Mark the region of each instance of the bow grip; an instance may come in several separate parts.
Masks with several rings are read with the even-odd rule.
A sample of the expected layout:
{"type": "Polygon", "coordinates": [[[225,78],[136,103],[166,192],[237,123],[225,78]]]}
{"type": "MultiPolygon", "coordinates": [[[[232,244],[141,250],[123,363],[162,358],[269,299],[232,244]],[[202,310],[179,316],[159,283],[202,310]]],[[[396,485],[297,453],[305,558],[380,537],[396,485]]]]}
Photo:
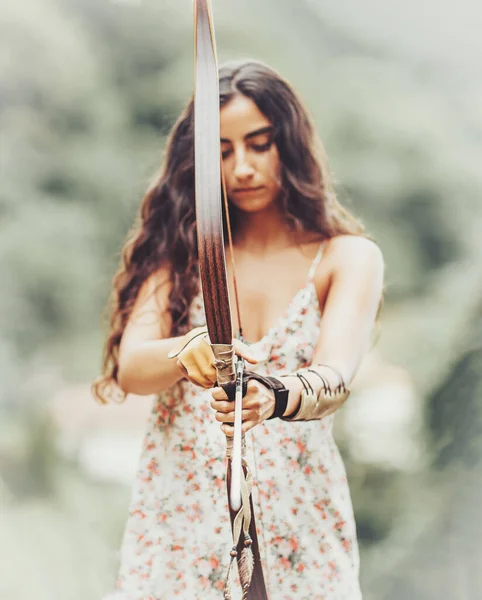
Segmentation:
{"type": "Polygon", "coordinates": [[[214,364],[217,376],[217,383],[222,387],[229,383],[235,384],[236,377],[234,361],[234,346],[231,344],[210,344],[214,355],[214,364]]]}

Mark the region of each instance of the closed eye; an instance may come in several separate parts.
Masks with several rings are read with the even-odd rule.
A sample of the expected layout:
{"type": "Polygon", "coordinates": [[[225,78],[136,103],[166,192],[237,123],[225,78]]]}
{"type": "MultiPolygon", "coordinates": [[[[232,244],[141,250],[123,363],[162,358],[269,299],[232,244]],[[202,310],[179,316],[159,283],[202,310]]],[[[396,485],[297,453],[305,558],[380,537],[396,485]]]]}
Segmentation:
{"type": "Polygon", "coordinates": [[[256,152],[260,152],[261,153],[267,151],[271,148],[272,144],[272,140],[269,140],[269,141],[263,144],[252,144],[251,146],[256,152]]]}
{"type": "MultiPolygon", "coordinates": [[[[250,142],[248,147],[258,153],[262,153],[268,151],[271,147],[273,143],[273,139],[270,137],[263,143],[256,143],[250,142]]],[[[222,152],[222,158],[225,159],[232,153],[232,148],[225,148],[222,152]]]]}

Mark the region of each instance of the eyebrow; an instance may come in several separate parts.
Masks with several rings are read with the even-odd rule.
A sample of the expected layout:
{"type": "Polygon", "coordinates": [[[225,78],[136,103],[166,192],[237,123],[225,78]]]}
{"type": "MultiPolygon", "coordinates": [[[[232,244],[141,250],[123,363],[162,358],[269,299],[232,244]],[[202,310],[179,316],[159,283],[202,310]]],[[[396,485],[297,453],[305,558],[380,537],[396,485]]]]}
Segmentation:
{"type": "MultiPolygon", "coordinates": [[[[247,140],[260,135],[271,133],[273,132],[273,126],[266,126],[250,132],[244,136],[244,139],[247,140]]],[[[230,140],[225,138],[221,138],[221,143],[229,143],[232,141],[230,140]]]]}

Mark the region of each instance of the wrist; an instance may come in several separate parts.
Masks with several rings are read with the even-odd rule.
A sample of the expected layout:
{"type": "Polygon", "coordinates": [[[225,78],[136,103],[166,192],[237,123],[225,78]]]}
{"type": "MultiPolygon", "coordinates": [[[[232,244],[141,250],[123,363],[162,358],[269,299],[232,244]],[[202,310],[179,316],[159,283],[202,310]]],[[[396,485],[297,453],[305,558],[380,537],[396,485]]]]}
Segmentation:
{"type": "Polygon", "coordinates": [[[276,396],[274,390],[270,389],[269,388],[268,392],[272,401],[272,409],[269,414],[265,419],[265,420],[269,420],[273,418],[276,411],[276,396]]]}
{"type": "Polygon", "coordinates": [[[274,377],[270,377],[269,379],[272,385],[270,390],[274,398],[274,408],[272,413],[266,420],[282,417],[286,411],[287,403],[288,405],[289,390],[284,386],[283,382],[279,379],[274,377]]]}
{"type": "Polygon", "coordinates": [[[197,327],[185,333],[185,335],[174,338],[174,343],[172,348],[168,353],[167,358],[172,359],[177,358],[192,342],[198,338],[208,336],[207,331],[205,327],[197,327]]]}
{"type": "Polygon", "coordinates": [[[178,381],[186,378],[186,370],[182,363],[178,358],[177,360],[173,361],[174,365],[174,369],[176,374],[178,378],[178,381]]]}
{"type": "Polygon", "coordinates": [[[285,386],[288,390],[288,400],[287,405],[282,418],[289,418],[295,415],[299,409],[301,399],[302,385],[300,381],[296,376],[289,375],[284,377],[283,375],[282,380],[285,386]]]}

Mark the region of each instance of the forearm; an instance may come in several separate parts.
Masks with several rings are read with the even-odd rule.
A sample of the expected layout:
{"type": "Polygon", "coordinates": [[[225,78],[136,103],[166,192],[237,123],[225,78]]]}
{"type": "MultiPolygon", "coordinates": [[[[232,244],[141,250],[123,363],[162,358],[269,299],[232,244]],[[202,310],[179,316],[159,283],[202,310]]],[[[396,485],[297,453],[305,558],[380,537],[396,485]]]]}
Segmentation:
{"type": "Polygon", "coordinates": [[[309,371],[304,370],[304,378],[305,384],[304,386],[302,380],[294,374],[289,376],[282,377],[282,381],[285,387],[289,390],[287,407],[283,414],[285,418],[295,413],[299,408],[303,391],[306,390],[306,385],[314,391],[318,393],[326,387],[331,391],[329,396],[336,400],[332,394],[341,384],[344,386],[343,376],[335,369],[330,366],[317,364],[309,366],[309,371]]]}
{"type": "Polygon", "coordinates": [[[182,338],[178,337],[159,340],[152,340],[141,342],[123,353],[119,359],[118,383],[124,392],[142,395],[147,395],[160,392],[166,389],[183,378],[184,376],[178,365],[177,360],[168,358],[168,354],[182,338]]]}

